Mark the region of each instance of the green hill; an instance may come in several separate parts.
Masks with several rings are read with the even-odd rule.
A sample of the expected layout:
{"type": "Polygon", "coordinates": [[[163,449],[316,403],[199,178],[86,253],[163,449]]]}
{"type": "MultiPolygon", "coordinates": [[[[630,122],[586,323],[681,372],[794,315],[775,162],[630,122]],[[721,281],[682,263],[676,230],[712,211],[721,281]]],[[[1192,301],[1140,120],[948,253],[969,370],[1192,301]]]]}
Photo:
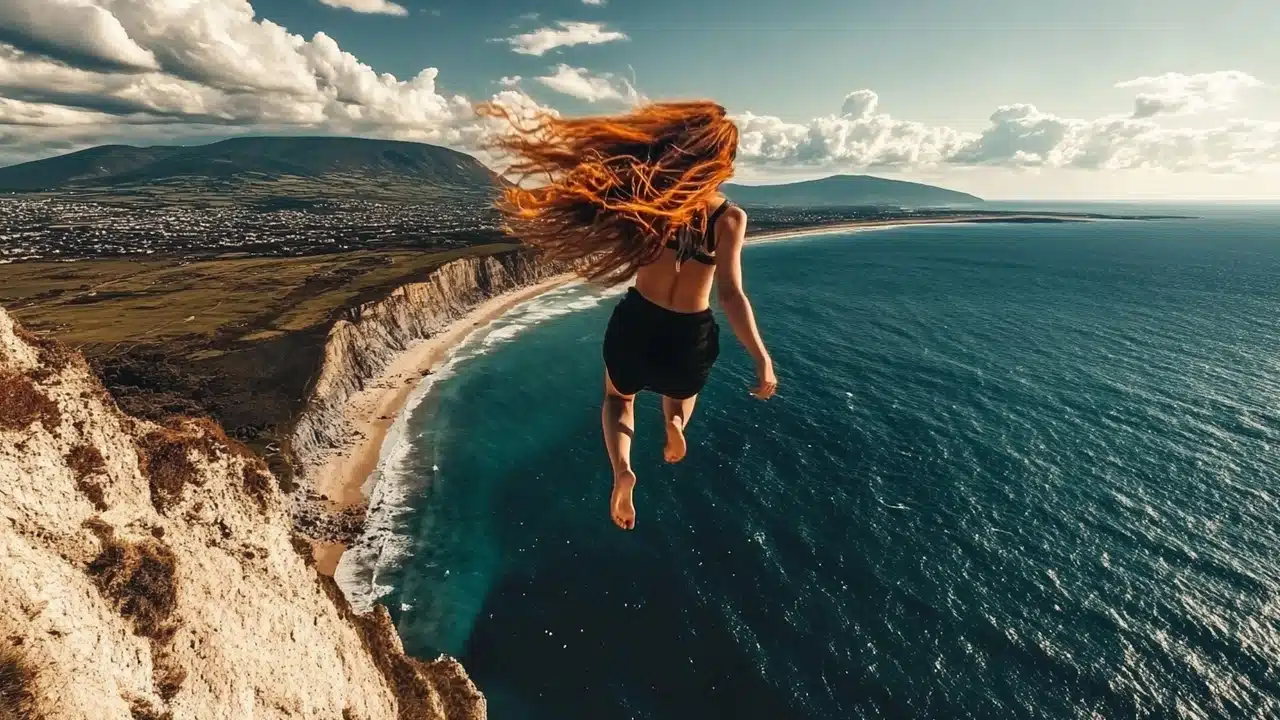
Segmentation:
{"type": "Polygon", "coordinates": [[[90,182],[134,171],[164,157],[181,148],[159,147],[143,148],[119,145],[111,145],[92,148],[70,154],[8,167],[0,168],[0,190],[13,191],[32,191],[59,187],[75,182],[90,182]]]}
{"type": "Polygon", "coordinates": [[[787,184],[752,186],[729,184],[724,187],[724,194],[738,204],[783,207],[885,206],[908,207],[963,206],[979,204],[984,200],[973,195],[918,183],[886,179],[863,175],[837,175],[821,179],[787,184]]]}
{"type": "Polygon", "coordinates": [[[486,191],[492,189],[497,177],[474,157],[446,148],[419,143],[334,137],[255,137],[232,139],[195,147],[165,146],[151,147],[103,146],[61,156],[0,169],[0,192],[141,190],[151,186],[215,185],[229,190],[238,182],[259,184],[282,179],[306,182],[311,188],[332,180],[336,186],[358,194],[358,180],[367,180],[382,188],[390,186],[486,191]]]}

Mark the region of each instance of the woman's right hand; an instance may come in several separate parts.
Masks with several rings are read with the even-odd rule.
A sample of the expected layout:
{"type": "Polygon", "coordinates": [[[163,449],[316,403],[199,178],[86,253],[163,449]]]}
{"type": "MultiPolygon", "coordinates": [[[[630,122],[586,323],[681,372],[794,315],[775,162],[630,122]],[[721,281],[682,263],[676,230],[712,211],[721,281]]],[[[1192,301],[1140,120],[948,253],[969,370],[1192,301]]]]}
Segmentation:
{"type": "Polygon", "coordinates": [[[767,358],[757,364],[757,385],[750,393],[759,400],[768,400],[776,394],[778,384],[771,359],[767,358]]]}

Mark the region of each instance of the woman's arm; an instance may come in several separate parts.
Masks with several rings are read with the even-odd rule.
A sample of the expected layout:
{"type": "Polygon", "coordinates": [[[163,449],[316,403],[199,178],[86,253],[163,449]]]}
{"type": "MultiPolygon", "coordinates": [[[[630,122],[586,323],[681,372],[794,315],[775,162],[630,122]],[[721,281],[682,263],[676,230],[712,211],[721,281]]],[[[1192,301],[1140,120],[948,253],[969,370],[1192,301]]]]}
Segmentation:
{"type": "Polygon", "coordinates": [[[743,287],[741,253],[745,240],[747,215],[741,208],[734,206],[725,211],[715,227],[717,241],[716,254],[716,282],[720,304],[733,331],[755,362],[758,382],[752,392],[757,398],[768,399],[776,392],[777,384],[772,362],[758,329],[750,302],[743,287]]]}

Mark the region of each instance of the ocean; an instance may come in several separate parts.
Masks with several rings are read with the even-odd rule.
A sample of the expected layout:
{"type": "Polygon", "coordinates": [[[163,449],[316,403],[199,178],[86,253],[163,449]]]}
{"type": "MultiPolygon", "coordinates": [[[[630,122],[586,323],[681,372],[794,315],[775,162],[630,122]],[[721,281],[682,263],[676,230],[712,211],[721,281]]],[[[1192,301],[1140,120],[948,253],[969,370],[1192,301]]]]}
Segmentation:
{"type": "Polygon", "coordinates": [[[486,694],[493,719],[515,719],[1280,717],[1280,210],[1240,207],[1188,209],[1198,220],[907,227],[756,244],[744,251],[747,286],[782,381],[779,396],[766,404],[748,396],[752,365],[725,326],[724,352],[689,427],[689,458],[677,467],[663,464],[660,402],[643,396],[637,407],[637,529],[619,532],[609,519],[610,474],[599,427],[602,332],[617,295],[575,284],[544,295],[478,331],[417,393],[385,447],[368,532],[343,562],[339,579],[356,602],[388,605],[410,653],[455,655],[486,694]]]}

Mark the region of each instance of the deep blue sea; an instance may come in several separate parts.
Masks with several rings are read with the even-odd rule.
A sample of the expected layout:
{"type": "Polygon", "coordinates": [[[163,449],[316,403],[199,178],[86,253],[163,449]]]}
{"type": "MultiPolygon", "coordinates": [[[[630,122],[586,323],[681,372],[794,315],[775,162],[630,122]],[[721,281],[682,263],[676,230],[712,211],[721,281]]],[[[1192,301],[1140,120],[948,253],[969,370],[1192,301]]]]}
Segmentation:
{"type": "Polygon", "coordinates": [[[684,719],[1280,717],[1280,210],[1241,207],[1183,209],[1197,220],[897,228],[752,245],[745,252],[746,283],[781,379],[781,394],[768,404],[750,398],[751,364],[726,327],[723,354],[690,425],[690,457],[678,467],[663,464],[660,402],[645,396],[637,408],[638,529],[624,534],[608,518],[611,480],[599,426],[601,334],[617,296],[571,285],[523,306],[475,335],[420,391],[386,448],[368,534],[344,562],[340,578],[353,597],[388,604],[411,653],[456,655],[488,697],[494,719],[684,719]]]}

